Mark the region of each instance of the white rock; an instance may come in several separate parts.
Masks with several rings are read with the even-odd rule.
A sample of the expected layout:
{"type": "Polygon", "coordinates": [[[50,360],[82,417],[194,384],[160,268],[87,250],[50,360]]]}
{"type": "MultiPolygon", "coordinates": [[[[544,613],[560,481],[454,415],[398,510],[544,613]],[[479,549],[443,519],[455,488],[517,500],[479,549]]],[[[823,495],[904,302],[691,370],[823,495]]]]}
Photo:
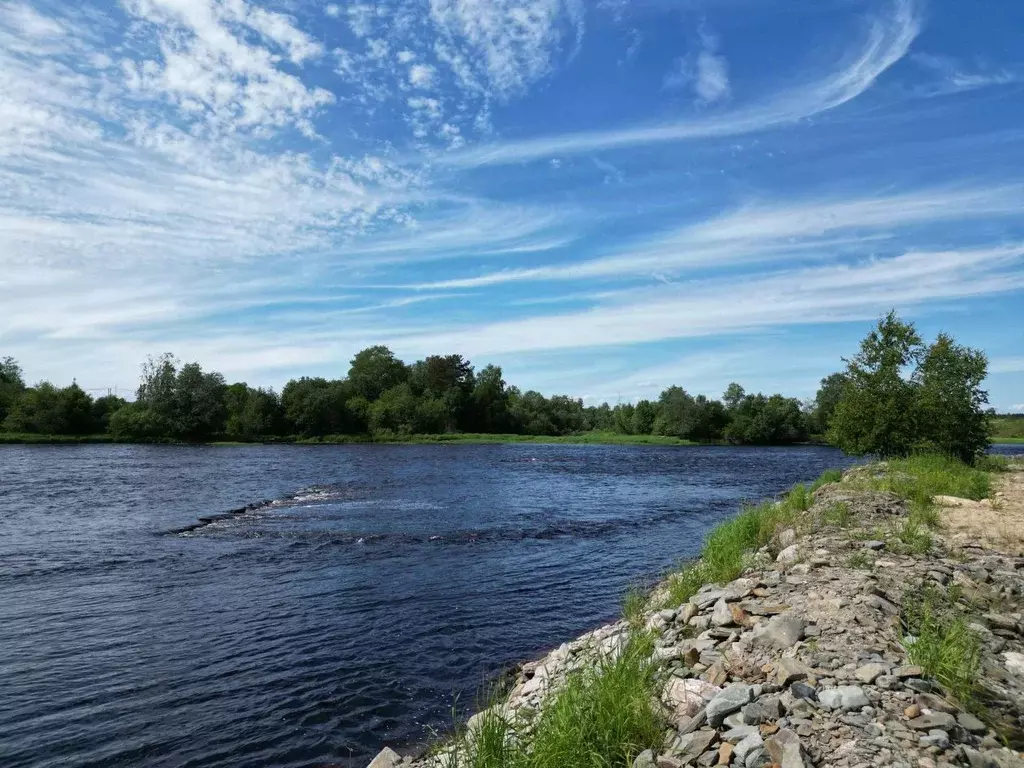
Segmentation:
{"type": "Polygon", "coordinates": [[[368,764],[367,768],[396,768],[401,762],[402,757],[387,746],[368,764]]]}
{"type": "Polygon", "coordinates": [[[1007,671],[1011,674],[1024,678],[1024,653],[1008,651],[1003,654],[1005,660],[1007,671]]]}
{"type": "Polygon", "coordinates": [[[694,716],[721,688],[699,679],[688,679],[672,678],[666,685],[663,695],[663,699],[668,706],[672,707],[676,716],[694,716]]]}
{"type": "Polygon", "coordinates": [[[798,559],[799,555],[798,545],[792,544],[783,549],[778,555],[776,559],[776,562],[785,564],[794,562],[798,559]]]}

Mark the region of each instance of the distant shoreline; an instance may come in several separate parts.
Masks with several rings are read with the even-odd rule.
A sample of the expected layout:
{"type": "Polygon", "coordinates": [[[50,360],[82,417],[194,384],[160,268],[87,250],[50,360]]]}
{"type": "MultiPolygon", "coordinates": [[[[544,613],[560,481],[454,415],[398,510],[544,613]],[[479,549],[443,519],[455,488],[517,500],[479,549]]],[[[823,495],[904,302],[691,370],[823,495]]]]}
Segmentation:
{"type": "MultiPolygon", "coordinates": [[[[377,437],[366,435],[330,435],[318,438],[282,437],[271,440],[218,440],[192,443],[167,439],[150,441],[118,440],[109,435],[88,435],[82,436],[0,433],[0,445],[9,444],[75,445],[80,444],[199,445],[224,447],[250,445],[335,445],[358,444],[500,444],[510,443],[682,446],[733,445],[723,441],[696,442],[668,436],[650,435],[627,435],[603,432],[590,432],[573,435],[555,436],[506,434],[466,433],[377,437]]],[[[991,444],[1024,445],[1024,437],[994,437],[991,444]]],[[[786,444],[790,446],[827,445],[824,441],[811,440],[807,442],[786,444]]]]}

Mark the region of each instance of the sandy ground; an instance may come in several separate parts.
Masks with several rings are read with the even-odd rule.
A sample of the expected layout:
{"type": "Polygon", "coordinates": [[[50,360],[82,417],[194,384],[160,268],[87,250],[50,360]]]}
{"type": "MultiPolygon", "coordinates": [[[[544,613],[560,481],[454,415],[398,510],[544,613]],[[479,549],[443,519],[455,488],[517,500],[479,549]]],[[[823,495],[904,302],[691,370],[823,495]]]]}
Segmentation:
{"type": "Polygon", "coordinates": [[[942,521],[947,534],[962,534],[982,541],[1009,554],[1024,555],[1024,462],[1018,460],[1009,472],[999,475],[992,498],[979,502],[949,497],[936,497],[936,503],[943,507],[942,521]]]}

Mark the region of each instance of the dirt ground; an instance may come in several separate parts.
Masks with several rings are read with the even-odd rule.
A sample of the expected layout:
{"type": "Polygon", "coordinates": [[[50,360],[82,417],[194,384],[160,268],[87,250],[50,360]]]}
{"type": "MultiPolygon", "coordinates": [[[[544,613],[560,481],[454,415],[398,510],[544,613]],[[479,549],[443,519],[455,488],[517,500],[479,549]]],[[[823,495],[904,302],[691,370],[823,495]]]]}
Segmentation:
{"type": "Polygon", "coordinates": [[[992,499],[979,502],[948,497],[936,497],[936,502],[943,507],[942,520],[947,535],[962,535],[980,540],[1008,554],[1024,555],[1024,461],[1018,460],[1012,467],[1010,472],[998,475],[992,499]]]}

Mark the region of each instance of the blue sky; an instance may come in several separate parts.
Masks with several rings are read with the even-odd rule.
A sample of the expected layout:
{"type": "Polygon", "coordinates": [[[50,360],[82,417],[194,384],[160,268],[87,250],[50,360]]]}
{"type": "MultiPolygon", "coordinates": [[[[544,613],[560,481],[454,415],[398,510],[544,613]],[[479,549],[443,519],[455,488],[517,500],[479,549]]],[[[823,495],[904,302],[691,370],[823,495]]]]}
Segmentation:
{"type": "Polygon", "coordinates": [[[1011,0],[976,3],[897,0],[384,0],[372,4],[294,0],[124,0],[120,3],[13,0],[0,5],[0,353],[17,356],[30,378],[132,389],[144,355],[168,350],[254,384],[279,386],[297,374],[340,376],[359,347],[385,342],[406,360],[449,351],[504,366],[507,379],[524,387],[614,402],[654,396],[669,383],[716,396],[734,379],[749,388],[812,396],[821,377],[838,368],[876,316],[893,306],[930,336],[942,328],[991,355],[991,402],[1002,410],[1024,410],[1024,56],[1024,4],[1011,0]]]}

